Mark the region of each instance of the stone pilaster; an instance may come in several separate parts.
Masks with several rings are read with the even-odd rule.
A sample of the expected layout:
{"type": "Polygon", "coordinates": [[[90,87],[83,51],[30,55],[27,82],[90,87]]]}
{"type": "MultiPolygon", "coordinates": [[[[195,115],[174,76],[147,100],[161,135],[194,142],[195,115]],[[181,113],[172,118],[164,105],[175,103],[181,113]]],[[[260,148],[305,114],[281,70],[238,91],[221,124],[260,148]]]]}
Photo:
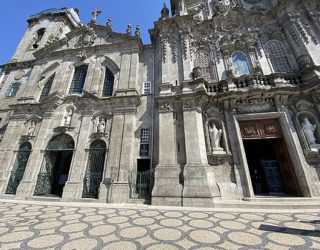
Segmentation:
{"type": "Polygon", "coordinates": [[[0,144],[1,145],[0,150],[0,193],[4,193],[6,189],[6,186],[9,180],[10,176],[11,170],[15,161],[17,153],[13,151],[18,150],[19,146],[19,134],[17,128],[17,121],[15,120],[10,120],[7,128],[3,138],[0,144]]]}
{"type": "Polygon", "coordinates": [[[165,102],[160,102],[159,105],[159,163],[155,171],[155,181],[153,190],[152,195],[152,205],[182,206],[182,187],[180,183],[179,184],[180,167],[177,162],[176,141],[175,128],[173,112],[173,104],[170,100],[165,102]]]}
{"type": "Polygon", "coordinates": [[[207,157],[203,124],[201,111],[197,111],[194,99],[183,102],[184,131],[185,133],[185,140],[187,163],[184,168],[184,178],[183,201],[183,206],[192,206],[213,207],[213,196],[219,196],[219,192],[216,183],[213,170],[208,164],[207,157]]]}
{"type": "Polygon", "coordinates": [[[136,89],[139,87],[135,85],[138,83],[139,69],[139,55],[137,53],[133,53],[131,56],[130,74],[129,83],[129,89],[136,89]]]}
{"type": "Polygon", "coordinates": [[[45,114],[41,123],[38,135],[35,139],[35,141],[33,144],[32,152],[30,155],[26,168],[24,176],[17,190],[16,197],[31,197],[33,196],[38,177],[44,158],[44,153],[42,150],[46,148],[47,144],[50,139],[52,134],[51,125],[52,117],[53,117],[51,112],[45,114]]]}
{"type": "Polygon", "coordinates": [[[182,54],[183,72],[183,81],[191,79],[192,66],[193,66],[191,59],[190,48],[189,43],[190,38],[190,34],[187,32],[180,31],[181,40],[182,48],[182,54]]]}
{"type": "Polygon", "coordinates": [[[132,170],[135,159],[134,150],[136,117],[134,112],[130,112],[126,113],[114,113],[110,141],[108,157],[105,173],[105,178],[100,188],[99,200],[106,200],[112,203],[124,203],[128,202],[129,196],[129,185],[128,174],[130,170],[132,170]]]}
{"type": "Polygon", "coordinates": [[[91,128],[91,124],[92,112],[86,112],[82,117],[81,126],[79,132],[78,141],[74,153],[69,172],[69,176],[64,188],[62,198],[65,200],[80,199],[82,196],[83,184],[83,180],[86,170],[88,157],[88,153],[85,151],[88,146],[88,142],[90,134],[91,128]]]}
{"type": "Polygon", "coordinates": [[[119,80],[118,90],[127,90],[129,86],[129,77],[130,71],[131,55],[128,53],[123,53],[121,57],[121,66],[119,80]]]}

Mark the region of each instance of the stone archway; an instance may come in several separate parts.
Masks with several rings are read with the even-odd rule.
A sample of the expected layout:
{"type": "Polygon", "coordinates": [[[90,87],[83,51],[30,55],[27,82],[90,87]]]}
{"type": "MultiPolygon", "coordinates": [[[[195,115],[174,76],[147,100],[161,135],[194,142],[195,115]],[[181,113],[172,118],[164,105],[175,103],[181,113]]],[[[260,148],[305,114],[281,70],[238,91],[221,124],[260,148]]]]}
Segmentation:
{"type": "Polygon", "coordinates": [[[36,188],[34,194],[36,195],[55,196],[62,197],[63,189],[68,178],[70,168],[73,155],[74,147],[74,141],[72,137],[66,134],[62,134],[54,137],[50,140],[46,149],[44,153],[44,158],[43,162],[38,178],[36,188]]]}

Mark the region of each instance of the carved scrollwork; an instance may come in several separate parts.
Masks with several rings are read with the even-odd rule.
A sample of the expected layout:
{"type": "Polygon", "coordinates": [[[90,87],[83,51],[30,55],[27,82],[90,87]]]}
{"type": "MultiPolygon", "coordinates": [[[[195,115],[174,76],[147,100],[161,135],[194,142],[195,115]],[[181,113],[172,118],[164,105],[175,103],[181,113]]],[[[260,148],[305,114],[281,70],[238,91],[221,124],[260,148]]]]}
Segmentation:
{"type": "Polygon", "coordinates": [[[239,122],[241,134],[244,139],[249,139],[278,138],[282,137],[282,132],[280,126],[280,125],[277,119],[266,119],[264,120],[259,120],[239,121],[239,122]]]}
{"type": "Polygon", "coordinates": [[[169,101],[164,102],[160,103],[159,107],[159,111],[162,112],[168,112],[173,111],[173,102],[169,101]]]}
{"type": "Polygon", "coordinates": [[[94,42],[97,37],[97,36],[94,29],[91,27],[86,25],[84,34],[80,37],[79,43],[81,47],[88,47],[94,44],[94,42]]]}

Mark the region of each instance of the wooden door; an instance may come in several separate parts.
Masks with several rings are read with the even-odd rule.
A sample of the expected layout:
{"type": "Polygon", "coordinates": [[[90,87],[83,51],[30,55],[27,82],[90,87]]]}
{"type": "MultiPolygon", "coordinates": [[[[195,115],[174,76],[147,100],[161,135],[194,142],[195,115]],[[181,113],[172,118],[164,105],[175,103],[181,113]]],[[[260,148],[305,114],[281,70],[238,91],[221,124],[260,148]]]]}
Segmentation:
{"type": "Polygon", "coordinates": [[[276,140],[275,146],[275,150],[278,161],[279,161],[280,167],[285,185],[286,189],[288,195],[293,196],[301,196],[300,190],[297,179],[291,159],[284,139],[282,138],[281,138],[276,140]]]}

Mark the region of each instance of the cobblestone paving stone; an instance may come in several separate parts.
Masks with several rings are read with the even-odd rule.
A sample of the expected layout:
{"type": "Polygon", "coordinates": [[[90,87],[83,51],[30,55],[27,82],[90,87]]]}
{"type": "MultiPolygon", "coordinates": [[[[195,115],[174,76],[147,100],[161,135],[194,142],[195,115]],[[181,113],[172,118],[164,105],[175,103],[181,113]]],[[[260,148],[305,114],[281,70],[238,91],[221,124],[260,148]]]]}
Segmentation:
{"type": "Polygon", "coordinates": [[[40,203],[36,204],[4,202],[0,202],[0,249],[75,249],[80,250],[99,249],[124,250],[139,249],[162,249],[166,250],[177,249],[277,249],[320,249],[320,213],[308,212],[289,213],[265,212],[242,212],[189,210],[165,209],[149,207],[145,208],[133,207],[114,208],[107,205],[96,207],[84,207],[80,205],[69,206],[40,203]]]}

